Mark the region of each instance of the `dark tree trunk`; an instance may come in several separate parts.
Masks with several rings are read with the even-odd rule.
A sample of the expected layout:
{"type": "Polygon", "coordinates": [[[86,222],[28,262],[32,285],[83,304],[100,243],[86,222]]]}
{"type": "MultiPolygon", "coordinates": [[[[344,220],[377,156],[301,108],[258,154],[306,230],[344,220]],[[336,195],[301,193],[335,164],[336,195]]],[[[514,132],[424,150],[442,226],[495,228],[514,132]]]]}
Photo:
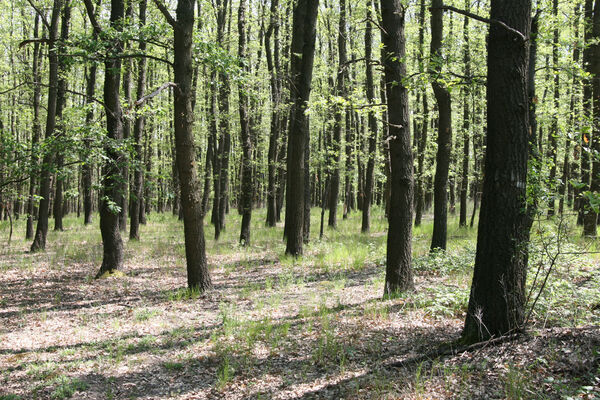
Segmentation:
{"type": "MultiPolygon", "coordinates": [[[[429,117],[427,92],[424,86],[419,89],[422,90],[422,102],[423,114],[417,149],[417,165],[416,194],[415,217],[414,222],[415,226],[420,226],[425,205],[425,192],[424,188],[425,184],[425,153],[427,148],[429,117]]],[[[419,19],[419,43],[418,58],[419,72],[424,74],[424,46],[425,16],[425,0],[421,0],[420,4],[419,19]]]]}
{"type": "Polygon", "coordinates": [[[383,61],[388,115],[390,172],[390,196],[389,200],[386,272],[384,295],[390,295],[413,288],[412,256],[413,172],[413,162],[410,132],[408,100],[408,91],[402,81],[406,77],[405,52],[405,37],[404,33],[406,9],[400,0],[381,0],[382,34],[384,56],[383,61]]]}
{"type": "MultiPolygon", "coordinates": [[[[488,37],[487,122],[488,126],[484,182],[478,233],[475,266],[467,315],[462,338],[467,342],[474,342],[507,334],[521,328],[525,315],[525,285],[528,259],[529,221],[526,196],[529,146],[529,121],[527,75],[529,59],[529,41],[524,41],[521,37],[497,24],[491,24],[488,37]]],[[[490,19],[500,21],[529,38],[531,19],[531,2],[527,0],[492,0],[490,19]]]]}
{"type": "MultiPolygon", "coordinates": [[[[62,8],[63,0],[54,0],[52,11],[48,41],[49,83],[45,137],[48,139],[55,136],[57,95],[58,66],[57,44],[60,12],[62,8]]],[[[54,161],[54,157],[53,152],[47,152],[43,158],[43,162],[40,183],[40,196],[39,213],[34,240],[31,246],[31,251],[33,252],[45,249],[48,226],[49,210],[51,183],[51,176],[50,169],[54,161]]]]}
{"type": "MultiPolygon", "coordinates": [[[[330,189],[328,226],[335,228],[337,227],[337,209],[339,200],[340,182],[341,139],[342,125],[345,113],[345,105],[335,104],[335,108],[333,134],[331,145],[331,157],[330,161],[331,175],[330,180],[331,184],[330,189]]],[[[340,0],[340,14],[338,30],[338,51],[339,63],[337,75],[337,82],[336,91],[337,95],[343,98],[346,98],[347,64],[346,35],[346,11],[345,0],[340,0]]]]}
{"type": "MultiPolygon", "coordinates": [[[[65,138],[66,134],[66,126],[63,120],[63,111],[65,107],[67,86],[66,76],[68,73],[67,61],[63,55],[66,51],[66,44],[69,34],[69,26],[71,14],[71,6],[69,2],[66,2],[62,10],[61,25],[60,43],[58,47],[59,56],[58,60],[59,64],[56,115],[58,123],[58,132],[57,137],[65,138]]],[[[66,175],[63,170],[64,164],[64,154],[62,149],[57,149],[56,158],[56,163],[57,171],[55,175],[55,186],[54,207],[53,211],[54,219],[54,231],[63,231],[63,218],[64,210],[63,206],[64,198],[64,190],[66,175]]]]}
{"type": "MultiPolygon", "coordinates": [[[[241,193],[240,199],[241,205],[242,217],[240,239],[240,243],[247,247],[250,243],[250,228],[254,188],[252,164],[252,157],[253,145],[250,133],[248,109],[248,97],[246,93],[247,89],[239,85],[239,94],[240,139],[242,150],[241,193]]],[[[245,16],[246,0],[240,0],[238,15],[238,30],[239,34],[238,47],[238,56],[240,60],[242,70],[248,73],[247,63],[246,34],[246,23],[245,16]]]]}
{"type": "MultiPolygon", "coordinates": [[[[368,118],[368,157],[365,180],[364,196],[362,206],[362,224],[361,231],[366,233],[370,231],[370,213],[373,196],[374,182],[374,173],[377,144],[377,121],[374,109],[369,109],[368,118]]],[[[367,13],[365,35],[365,51],[366,73],[366,96],[369,104],[374,104],[374,88],[372,52],[372,0],[367,0],[366,11],[367,13]]]]}
{"type": "MultiPolygon", "coordinates": [[[[556,182],[558,155],[558,139],[559,131],[558,124],[559,102],[560,93],[559,88],[560,80],[558,70],[558,61],[559,31],[556,25],[553,31],[552,56],[552,67],[556,72],[552,73],[554,77],[553,82],[553,106],[554,110],[552,120],[551,127],[548,133],[547,159],[550,164],[550,170],[548,180],[549,197],[548,204],[548,216],[553,216],[555,213],[555,195],[557,191],[556,182]]],[[[552,10],[556,23],[558,23],[558,0],[553,0],[552,10]]]]}
{"type": "MultiPolygon", "coordinates": [[[[41,97],[41,85],[35,84],[33,88],[33,95],[32,99],[33,109],[32,140],[32,164],[36,166],[39,164],[39,158],[37,155],[37,148],[41,135],[41,125],[39,116],[41,97]]],[[[32,239],[34,234],[33,223],[36,208],[34,198],[37,181],[37,177],[36,173],[32,173],[30,177],[30,184],[27,208],[26,239],[32,239]]],[[[41,82],[41,74],[42,50],[41,44],[36,42],[34,46],[32,69],[33,82],[41,82]]],[[[39,29],[40,17],[36,13],[34,29],[34,38],[39,37],[39,29]]]]}
{"type": "MultiPolygon", "coordinates": [[[[130,224],[130,230],[129,237],[133,240],[139,240],[140,237],[139,230],[141,206],[141,201],[143,197],[143,156],[142,141],[145,125],[145,118],[143,114],[138,114],[135,119],[133,132],[134,154],[134,162],[133,181],[131,195],[130,224]]],[[[140,57],[137,62],[138,72],[136,92],[136,96],[139,100],[144,96],[146,83],[146,57],[140,57]]],[[[141,0],[139,4],[139,26],[142,30],[146,23],[147,0],[141,0]]],[[[147,45],[142,39],[139,43],[139,49],[140,53],[145,53],[147,45]]]]}
{"type": "Polygon", "coordinates": [[[278,0],[271,0],[271,11],[270,23],[265,36],[265,50],[267,62],[267,67],[270,74],[271,104],[272,109],[269,140],[268,157],[269,161],[268,168],[267,207],[267,212],[266,225],[273,228],[276,224],[277,218],[277,175],[278,153],[278,144],[281,118],[280,113],[281,91],[279,49],[280,45],[279,38],[279,27],[278,0]],[[271,52],[271,35],[273,38],[273,49],[271,52]]]}
{"type": "Polygon", "coordinates": [[[432,240],[430,250],[440,249],[445,250],[447,238],[448,177],[449,173],[452,137],[451,98],[441,76],[443,61],[442,50],[443,28],[443,21],[442,0],[433,0],[431,14],[431,32],[432,36],[430,49],[431,57],[429,68],[432,79],[432,87],[435,95],[439,113],[438,124],[438,136],[437,141],[438,147],[436,157],[436,168],[434,184],[434,219],[432,240]]]}
{"type": "MultiPolygon", "coordinates": [[[[583,84],[583,116],[588,128],[583,135],[583,143],[584,150],[582,153],[582,183],[584,184],[583,191],[591,190],[591,165],[593,161],[591,154],[593,150],[593,124],[590,123],[593,117],[592,108],[593,86],[590,77],[585,77],[583,84]]],[[[594,0],[586,0],[584,11],[585,18],[584,23],[585,31],[584,36],[584,42],[586,46],[583,53],[583,61],[586,72],[591,73],[592,63],[594,52],[591,42],[593,39],[593,14],[594,0]]],[[[584,236],[596,236],[597,215],[591,207],[588,196],[583,196],[582,206],[583,232],[584,236]]]]}
{"type": "MultiPolygon", "coordinates": [[[[119,148],[123,138],[122,109],[121,111],[120,96],[121,61],[119,57],[123,49],[123,42],[117,37],[112,40],[109,47],[113,53],[108,55],[105,61],[104,100],[104,105],[106,113],[108,142],[105,147],[106,159],[103,169],[103,194],[100,205],[100,227],[103,243],[103,259],[101,267],[96,276],[99,277],[105,273],[110,273],[121,268],[123,263],[123,245],[119,229],[119,207],[122,203],[122,164],[123,154],[119,148]]],[[[111,0],[110,23],[112,28],[118,31],[122,29],[122,24],[124,16],[124,5],[123,0],[111,0]]],[[[86,0],[90,5],[88,12],[89,18],[95,20],[90,1],[86,0]]],[[[96,25],[95,29],[99,31],[100,27],[96,25]]]]}
{"type": "MultiPolygon", "coordinates": [[[[194,142],[192,101],[193,51],[194,8],[195,0],[179,0],[176,9],[177,21],[170,18],[174,31],[174,79],[176,86],[174,93],[174,117],[176,160],[178,171],[183,215],[188,287],[202,291],[209,289],[212,285],[206,259],[203,220],[202,200],[197,173],[196,156],[196,150],[194,142]]],[[[166,10],[165,15],[170,16],[166,10]]]]}
{"type": "MultiPolygon", "coordinates": [[[[597,195],[600,193],[600,162],[599,158],[600,150],[600,126],[598,122],[600,119],[600,43],[598,42],[600,39],[600,0],[596,0],[594,3],[592,23],[592,37],[591,62],[589,66],[592,82],[592,98],[593,102],[592,115],[593,126],[591,146],[592,162],[592,168],[590,180],[590,191],[597,195]]],[[[588,220],[595,216],[595,223],[589,222],[589,229],[585,235],[596,236],[596,227],[599,213],[594,210],[590,210],[588,220]]]]}
{"type": "Polygon", "coordinates": [[[293,28],[291,50],[290,86],[292,105],[290,113],[290,118],[287,153],[287,180],[286,203],[286,216],[285,220],[287,235],[286,253],[295,256],[301,255],[303,251],[304,193],[302,186],[297,182],[304,182],[304,174],[309,172],[304,169],[304,155],[309,129],[308,118],[305,112],[310,95],[311,87],[316,35],[316,27],[318,8],[318,0],[298,0],[294,8],[293,17],[293,28]]]}
{"type": "Polygon", "coordinates": [[[304,244],[308,244],[310,240],[310,216],[311,208],[310,185],[310,136],[308,133],[305,137],[305,142],[304,159],[303,161],[305,173],[304,174],[304,183],[303,187],[304,191],[304,204],[303,227],[303,240],[304,244]]]}
{"type": "MultiPolygon", "coordinates": [[[[92,201],[92,183],[93,165],[91,161],[92,140],[89,136],[85,141],[85,149],[84,149],[86,160],[82,167],[83,206],[84,210],[84,225],[88,225],[92,223],[92,210],[93,206],[92,201]]],[[[97,66],[94,62],[89,68],[86,81],[86,104],[88,108],[86,115],[86,126],[90,127],[92,125],[94,117],[93,103],[95,94],[96,79],[97,71],[97,66]]]]}
{"type": "MultiPolygon", "coordinates": [[[[463,158],[461,172],[460,205],[459,220],[459,227],[466,227],[467,223],[467,207],[469,176],[470,124],[471,115],[470,114],[470,105],[469,100],[471,96],[471,92],[468,85],[463,88],[463,158]]],[[[463,74],[467,77],[471,75],[469,36],[469,17],[464,17],[463,31],[464,49],[463,58],[465,70],[463,74]]],[[[465,0],[465,10],[470,12],[470,0],[465,0]]]]}

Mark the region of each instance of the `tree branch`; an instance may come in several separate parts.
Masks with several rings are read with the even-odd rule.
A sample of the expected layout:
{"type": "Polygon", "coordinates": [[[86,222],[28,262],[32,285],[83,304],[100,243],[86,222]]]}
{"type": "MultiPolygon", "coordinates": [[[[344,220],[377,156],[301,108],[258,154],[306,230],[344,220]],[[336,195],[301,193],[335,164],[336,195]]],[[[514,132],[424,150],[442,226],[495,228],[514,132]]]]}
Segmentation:
{"type": "Polygon", "coordinates": [[[50,26],[45,16],[35,5],[32,1],[33,0],[27,0],[28,2],[40,17],[41,20],[44,25],[49,32],[50,30],[50,26]]]}
{"type": "Polygon", "coordinates": [[[30,39],[24,40],[18,44],[20,49],[28,44],[35,43],[42,43],[46,44],[50,42],[49,41],[47,38],[34,38],[36,39],[30,39]]]}
{"type": "Polygon", "coordinates": [[[164,16],[169,24],[174,28],[176,27],[177,23],[177,22],[170,13],[162,1],[163,0],[153,0],[156,6],[159,10],[164,16]]]}
{"type": "Polygon", "coordinates": [[[145,103],[146,101],[151,99],[161,93],[162,91],[171,87],[177,87],[177,84],[172,82],[166,82],[150,94],[144,96],[133,103],[130,107],[130,109],[134,107],[138,107],[145,103]]]}
{"type": "Polygon", "coordinates": [[[515,29],[507,25],[503,22],[498,20],[486,18],[480,16],[467,11],[456,8],[456,7],[445,5],[437,8],[431,7],[429,8],[430,10],[435,9],[440,9],[446,11],[452,11],[457,13],[484,23],[493,24],[497,25],[503,28],[519,37],[523,42],[527,42],[529,40],[522,33],[515,29]]]}
{"type": "Polygon", "coordinates": [[[91,24],[96,34],[100,34],[102,31],[102,29],[97,20],[96,17],[93,4],[92,4],[91,0],[84,0],[86,10],[91,24]]]}

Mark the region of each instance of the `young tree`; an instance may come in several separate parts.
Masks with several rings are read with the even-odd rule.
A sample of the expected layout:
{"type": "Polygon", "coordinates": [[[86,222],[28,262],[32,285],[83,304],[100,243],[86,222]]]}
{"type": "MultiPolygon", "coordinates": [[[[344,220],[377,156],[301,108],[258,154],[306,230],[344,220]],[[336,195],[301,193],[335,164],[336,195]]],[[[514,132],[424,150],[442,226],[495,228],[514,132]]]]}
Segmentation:
{"type": "Polygon", "coordinates": [[[309,130],[308,117],[305,112],[310,95],[312,79],[316,33],[316,25],[318,9],[318,0],[298,0],[294,8],[291,50],[290,86],[292,105],[290,116],[287,153],[287,173],[286,214],[285,218],[287,237],[286,254],[297,256],[303,253],[304,191],[299,182],[304,182],[305,167],[304,154],[309,130]]]}
{"type": "MultiPolygon", "coordinates": [[[[240,243],[245,246],[250,245],[250,226],[254,189],[252,165],[252,155],[253,145],[250,133],[247,89],[239,84],[239,101],[240,129],[240,140],[242,148],[241,204],[242,216],[240,239],[240,243]]],[[[238,56],[240,60],[242,71],[248,73],[247,63],[246,34],[246,0],[240,0],[238,15],[238,30],[239,34],[238,49],[238,56]]]]}
{"type": "Polygon", "coordinates": [[[383,63],[385,75],[385,87],[387,102],[387,110],[389,154],[391,174],[388,220],[389,224],[387,243],[386,273],[384,295],[391,295],[400,291],[410,290],[414,287],[412,267],[412,243],[413,161],[410,134],[408,99],[408,91],[403,82],[406,76],[404,28],[406,9],[400,0],[381,0],[381,20],[383,48],[383,63]]]}
{"type": "MultiPolygon", "coordinates": [[[[377,122],[375,112],[371,107],[368,113],[368,158],[366,172],[363,205],[362,223],[361,232],[369,232],[370,228],[370,213],[373,196],[375,163],[377,144],[377,122]]],[[[374,102],[374,86],[373,71],[372,48],[372,0],[367,0],[366,9],[367,16],[366,20],[365,39],[365,51],[366,95],[368,103],[372,106],[374,102]]]]}
{"type": "Polygon", "coordinates": [[[529,118],[528,101],[527,78],[529,58],[529,36],[531,21],[531,0],[492,0],[490,18],[491,23],[488,37],[487,114],[488,130],[483,191],[480,215],[475,266],[467,315],[462,338],[467,342],[473,342],[513,332],[521,327],[524,318],[525,296],[525,285],[528,257],[529,217],[527,212],[526,195],[529,146],[529,118]]]}

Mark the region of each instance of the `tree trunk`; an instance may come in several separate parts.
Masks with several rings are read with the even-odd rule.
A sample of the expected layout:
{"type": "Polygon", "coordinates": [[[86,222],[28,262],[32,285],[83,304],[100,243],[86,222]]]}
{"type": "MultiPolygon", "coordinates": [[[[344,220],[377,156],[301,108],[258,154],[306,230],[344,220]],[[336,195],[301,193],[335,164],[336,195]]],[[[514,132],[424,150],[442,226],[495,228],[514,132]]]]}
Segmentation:
{"type": "MultiPolygon", "coordinates": [[[[55,134],[57,97],[58,65],[57,44],[60,12],[62,8],[63,0],[54,0],[52,11],[48,42],[49,78],[49,83],[47,112],[45,134],[46,139],[52,138],[55,134]]],[[[34,240],[31,246],[31,251],[33,252],[45,249],[48,226],[51,180],[50,168],[54,161],[54,155],[50,150],[43,158],[42,169],[40,183],[40,196],[39,213],[34,240]]]]}
{"type": "Polygon", "coordinates": [[[212,285],[206,258],[203,219],[202,201],[197,174],[196,153],[194,142],[192,100],[193,51],[194,8],[195,0],[179,0],[177,6],[177,21],[174,26],[174,80],[177,86],[174,92],[174,119],[176,154],[176,160],[178,171],[183,215],[188,287],[203,291],[209,289],[212,285]]]}
{"type": "Polygon", "coordinates": [[[291,66],[290,75],[291,83],[290,87],[292,104],[289,129],[287,153],[287,166],[286,221],[287,240],[286,253],[295,256],[301,255],[303,251],[304,197],[303,187],[297,182],[304,182],[304,174],[309,172],[304,169],[304,154],[306,146],[306,138],[309,134],[308,118],[305,112],[310,95],[312,78],[316,32],[316,27],[318,8],[318,0],[298,0],[294,8],[293,17],[293,28],[291,48],[291,66]]]}
{"type": "MultiPolygon", "coordinates": [[[[591,122],[593,118],[592,106],[593,90],[593,85],[590,77],[585,77],[583,84],[583,97],[584,119],[587,125],[583,136],[583,144],[584,150],[582,153],[582,181],[584,185],[583,191],[591,191],[591,173],[590,168],[593,161],[592,153],[593,149],[593,124],[591,122]]],[[[585,48],[583,54],[584,69],[591,74],[592,62],[594,55],[594,49],[591,43],[594,37],[593,32],[594,0],[586,0],[584,11],[585,18],[584,23],[585,30],[584,37],[585,48]]],[[[582,203],[583,226],[583,232],[584,236],[596,236],[597,215],[592,208],[588,197],[584,195],[582,203]]]]}
{"type": "MultiPolygon", "coordinates": [[[[250,133],[248,109],[248,97],[246,93],[247,89],[239,85],[239,94],[240,139],[242,150],[241,202],[242,220],[241,224],[240,243],[244,246],[250,245],[250,228],[254,188],[252,164],[252,157],[253,145],[250,133]]],[[[241,63],[240,68],[247,73],[249,73],[247,66],[246,31],[246,23],[245,16],[246,0],[240,0],[238,15],[238,30],[239,34],[238,47],[238,56],[241,63]]]]}
{"type": "Polygon", "coordinates": [[[438,136],[437,141],[438,147],[436,157],[436,168],[434,184],[434,219],[432,240],[430,249],[433,251],[437,249],[446,250],[447,233],[448,181],[452,143],[452,121],[451,114],[452,110],[450,93],[445,86],[441,77],[443,61],[442,50],[443,28],[443,21],[442,0],[433,0],[431,14],[431,43],[430,50],[431,58],[429,66],[432,86],[438,107],[439,116],[438,123],[438,136]]]}
{"type": "MultiPolygon", "coordinates": [[[[362,224],[361,231],[365,233],[370,232],[370,213],[373,196],[374,180],[374,172],[377,147],[377,122],[375,112],[371,107],[368,113],[368,157],[365,180],[364,196],[362,206],[362,224]]],[[[374,88],[372,50],[372,0],[367,0],[366,10],[367,14],[366,20],[365,39],[366,86],[366,93],[367,101],[371,106],[374,102],[374,88]]]]}
{"type": "MultiPolygon", "coordinates": [[[[33,109],[32,140],[31,144],[32,148],[32,164],[38,166],[39,162],[39,158],[37,154],[37,148],[41,135],[41,126],[39,117],[41,97],[41,85],[35,84],[33,88],[33,95],[32,99],[33,109]]],[[[35,215],[35,203],[34,198],[37,180],[36,174],[32,173],[30,177],[30,184],[27,208],[26,239],[32,239],[34,234],[33,226],[33,222],[35,215]]],[[[41,72],[42,50],[40,43],[35,43],[34,46],[32,68],[32,76],[34,82],[41,82],[41,72]]],[[[39,34],[39,29],[40,17],[36,13],[34,29],[34,38],[38,38],[39,34]]]]}
{"type": "MultiPolygon", "coordinates": [[[[123,263],[123,245],[119,229],[119,207],[122,203],[122,152],[119,148],[123,139],[122,111],[120,101],[121,59],[117,57],[123,50],[123,42],[117,37],[110,42],[110,47],[114,53],[108,56],[105,61],[104,100],[104,105],[106,113],[108,142],[105,147],[106,159],[103,169],[103,194],[100,205],[100,227],[103,243],[103,262],[96,276],[99,277],[105,273],[110,273],[121,268],[123,263]]],[[[112,28],[118,31],[122,30],[122,24],[124,16],[124,5],[123,0],[111,0],[110,24],[112,28]]]]}
{"type": "Polygon", "coordinates": [[[405,8],[400,0],[381,0],[382,34],[384,56],[383,60],[387,106],[389,155],[390,161],[390,190],[388,220],[389,224],[387,243],[386,273],[384,295],[392,295],[401,291],[410,290],[414,287],[412,267],[412,239],[413,163],[410,131],[408,101],[408,91],[402,81],[406,77],[405,52],[405,8]]]}
{"type": "MultiPolygon", "coordinates": [[[[516,34],[497,24],[491,24],[488,37],[487,114],[488,128],[483,191],[478,232],[475,266],[467,315],[463,332],[463,340],[468,343],[504,335],[521,328],[525,315],[525,286],[528,258],[529,216],[526,210],[527,202],[526,196],[529,146],[529,120],[527,78],[529,58],[529,43],[516,34]]],[[[490,19],[500,21],[529,38],[531,19],[531,0],[492,0],[490,19]]]]}
{"type": "MultiPolygon", "coordinates": [[[[471,97],[471,91],[467,84],[463,89],[463,158],[461,172],[460,208],[459,217],[459,227],[466,227],[467,223],[467,206],[469,178],[470,122],[470,105],[469,100],[471,97]]],[[[471,75],[469,36],[469,17],[464,17],[463,31],[464,49],[463,58],[465,71],[464,75],[468,77],[471,75]]],[[[465,0],[465,10],[470,12],[470,0],[465,0]]]]}
{"type": "MultiPolygon", "coordinates": [[[[134,151],[134,172],[131,196],[130,225],[130,229],[129,238],[135,240],[139,240],[140,236],[139,231],[141,204],[141,200],[143,197],[143,159],[142,138],[145,126],[145,118],[143,114],[136,114],[133,133],[134,151]]],[[[146,83],[146,57],[142,57],[137,60],[138,73],[136,93],[136,97],[140,99],[144,96],[146,83]]],[[[146,23],[147,0],[141,0],[139,4],[139,26],[142,30],[146,23]]],[[[147,45],[142,39],[139,43],[139,49],[140,53],[145,53],[147,45]]]]}

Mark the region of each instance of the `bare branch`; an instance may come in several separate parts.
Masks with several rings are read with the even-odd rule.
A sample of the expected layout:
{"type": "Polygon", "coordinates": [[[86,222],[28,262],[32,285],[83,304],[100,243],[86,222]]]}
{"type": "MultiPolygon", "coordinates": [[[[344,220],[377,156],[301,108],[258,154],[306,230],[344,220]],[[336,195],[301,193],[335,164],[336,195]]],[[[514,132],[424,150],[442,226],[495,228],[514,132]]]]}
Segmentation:
{"type": "Polygon", "coordinates": [[[170,13],[162,1],[163,0],[153,0],[156,6],[159,10],[164,16],[169,24],[174,28],[176,27],[177,23],[177,22],[170,13]]]}
{"type": "Polygon", "coordinates": [[[150,94],[144,96],[136,101],[131,105],[130,109],[134,107],[138,107],[144,104],[146,101],[151,99],[159,94],[164,90],[173,87],[177,87],[177,84],[172,82],[166,82],[150,94]]]}
{"type": "Polygon", "coordinates": [[[92,4],[91,0],[84,0],[86,10],[91,24],[96,34],[100,34],[102,31],[102,29],[97,20],[96,17],[93,4],[92,4]]]}
{"type": "Polygon", "coordinates": [[[45,16],[35,5],[32,1],[33,0],[27,0],[28,2],[40,17],[41,20],[44,25],[49,32],[50,30],[50,26],[45,16]]]}
{"type": "MultiPolygon", "coordinates": [[[[484,23],[493,24],[497,25],[503,28],[519,37],[523,42],[527,42],[529,40],[522,33],[515,29],[507,25],[503,22],[498,20],[486,18],[480,16],[467,11],[456,8],[456,7],[444,5],[436,8],[446,11],[452,11],[457,13],[484,23]]],[[[430,10],[434,9],[432,6],[430,10]]]]}
{"type": "Polygon", "coordinates": [[[46,44],[50,42],[49,41],[47,38],[37,38],[33,39],[28,39],[23,41],[19,43],[19,48],[21,48],[27,45],[27,44],[36,43],[42,43],[46,44]]]}

